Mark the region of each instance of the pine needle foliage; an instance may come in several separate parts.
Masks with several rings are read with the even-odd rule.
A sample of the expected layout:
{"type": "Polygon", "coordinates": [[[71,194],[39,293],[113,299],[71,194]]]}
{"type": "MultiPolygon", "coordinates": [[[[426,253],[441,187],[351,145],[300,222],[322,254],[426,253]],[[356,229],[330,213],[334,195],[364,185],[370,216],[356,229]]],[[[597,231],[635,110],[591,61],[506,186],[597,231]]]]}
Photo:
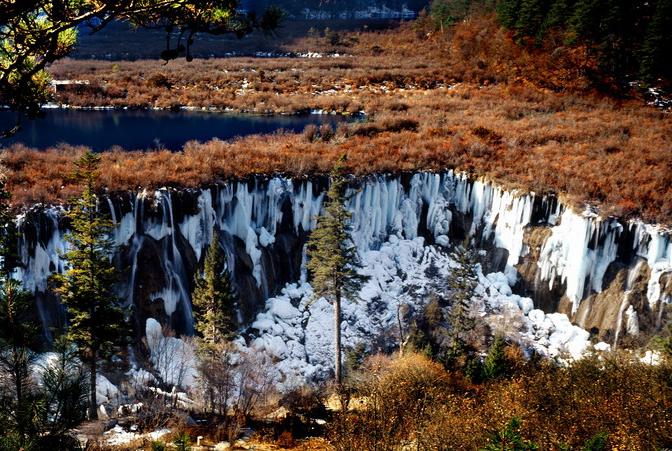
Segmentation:
{"type": "Polygon", "coordinates": [[[67,251],[62,253],[62,257],[67,261],[70,267],[64,274],[56,275],[53,279],[63,302],[67,306],[69,325],[65,334],[66,339],[77,346],[79,358],[90,368],[90,396],[89,417],[94,418],[96,414],[96,376],[99,359],[106,360],[112,357],[129,332],[127,312],[120,304],[119,300],[113,290],[117,279],[117,272],[110,259],[114,247],[109,235],[114,226],[113,222],[101,214],[98,207],[99,201],[94,191],[94,183],[99,174],[100,156],[87,151],[75,164],[77,170],[71,175],[74,179],[84,182],[84,191],[78,199],[71,199],[71,208],[65,213],[71,222],[70,230],[63,239],[69,244],[67,251]]]}
{"type": "Polygon", "coordinates": [[[205,259],[203,272],[197,274],[195,281],[195,287],[192,297],[192,302],[195,308],[196,329],[203,337],[206,342],[213,343],[223,340],[232,340],[237,334],[238,324],[236,306],[236,297],[231,275],[227,264],[226,257],[219,244],[217,234],[215,233],[205,259]]]}
{"type": "Polygon", "coordinates": [[[451,308],[448,318],[450,328],[449,335],[450,341],[447,360],[455,359],[470,348],[474,340],[473,336],[476,323],[476,317],[473,312],[473,305],[476,288],[478,284],[477,264],[476,264],[473,251],[467,239],[452,253],[452,258],[458,263],[457,267],[451,269],[447,279],[447,284],[451,301],[451,308]]]}
{"type": "Polygon", "coordinates": [[[484,375],[486,379],[496,379],[507,375],[509,369],[505,356],[506,340],[501,335],[497,335],[490,349],[489,350],[484,363],[484,375]]]}
{"type": "Polygon", "coordinates": [[[35,331],[28,314],[30,295],[22,290],[19,282],[9,277],[3,277],[0,289],[0,365],[0,378],[4,381],[0,390],[0,450],[11,449],[30,448],[35,440],[31,439],[40,429],[35,419],[43,409],[38,397],[31,395],[35,388],[32,382],[30,367],[35,359],[35,354],[28,347],[35,335],[35,331]]]}
{"type": "Polygon", "coordinates": [[[306,266],[312,276],[311,283],[316,297],[323,296],[333,303],[335,314],[335,378],[338,383],[341,379],[341,343],[340,337],[341,315],[341,300],[343,296],[352,300],[356,299],[359,291],[368,278],[357,273],[357,268],[361,267],[358,261],[357,251],[351,237],[351,228],[350,221],[353,214],[347,210],[346,205],[348,198],[345,193],[346,181],[341,172],[341,167],[347,157],[344,153],[333,168],[330,175],[330,186],[324,206],[325,214],[316,218],[318,223],[308,239],[307,248],[307,253],[310,258],[306,266]]]}
{"type": "Polygon", "coordinates": [[[480,451],[533,451],[537,450],[537,446],[535,443],[526,441],[520,436],[519,429],[522,422],[520,418],[515,417],[510,420],[506,427],[492,434],[491,438],[487,446],[480,451]]]}

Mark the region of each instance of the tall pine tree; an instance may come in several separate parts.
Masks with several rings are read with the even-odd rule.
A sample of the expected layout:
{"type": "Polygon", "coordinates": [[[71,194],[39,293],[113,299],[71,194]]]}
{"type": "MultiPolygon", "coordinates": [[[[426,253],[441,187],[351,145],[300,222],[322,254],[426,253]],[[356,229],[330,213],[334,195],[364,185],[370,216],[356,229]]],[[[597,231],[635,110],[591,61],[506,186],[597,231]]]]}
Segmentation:
{"type": "Polygon", "coordinates": [[[222,339],[227,341],[232,339],[236,336],[238,326],[235,295],[230,271],[229,271],[225,256],[219,244],[217,234],[215,233],[205,258],[204,269],[202,273],[197,274],[195,281],[195,287],[192,297],[192,302],[195,308],[196,329],[208,343],[215,343],[222,339]]]}
{"type": "Polygon", "coordinates": [[[117,272],[109,258],[114,248],[110,233],[114,226],[111,220],[104,217],[99,210],[99,201],[94,191],[94,183],[99,174],[100,156],[87,151],[75,164],[77,169],[72,175],[74,179],[84,182],[84,190],[80,198],[71,200],[71,207],[66,213],[71,222],[70,230],[63,239],[69,244],[67,252],[61,254],[71,267],[64,274],[54,276],[57,290],[67,308],[69,324],[65,335],[68,340],[77,346],[79,358],[88,366],[90,374],[90,387],[89,418],[95,418],[97,405],[96,394],[96,380],[99,361],[111,358],[129,333],[126,310],[122,307],[113,289],[117,279],[117,272]]]}
{"type": "Polygon", "coordinates": [[[335,379],[338,384],[341,380],[341,301],[343,296],[350,299],[355,299],[362,285],[366,281],[366,277],[358,274],[356,270],[360,266],[357,259],[357,252],[350,234],[351,230],[350,221],[352,214],[346,209],[346,203],[348,199],[345,195],[346,182],[341,173],[341,167],[347,156],[343,155],[335,165],[330,176],[330,187],[327,193],[327,199],[324,204],[325,214],[317,218],[317,224],[316,229],[312,231],[307,244],[307,252],[310,259],[306,265],[312,276],[311,282],[316,296],[324,296],[333,303],[334,309],[335,338],[334,342],[335,358],[335,379]]]}
{"type": "Polygon", "coordinates": [[[448,317],[449,325],[449,336],[450,342],[448,346],[446,359],[448,363],[463,355],[473,351],[474,331],[476,324],[476,318],[473,312],[473,304],[478,280],[477,269],[472,250],[466,238],[462,245],[453,252],[452,258],[458,263],[457,267],[451,269],[447,281],[451,303],[451,309],[448,317]]]}

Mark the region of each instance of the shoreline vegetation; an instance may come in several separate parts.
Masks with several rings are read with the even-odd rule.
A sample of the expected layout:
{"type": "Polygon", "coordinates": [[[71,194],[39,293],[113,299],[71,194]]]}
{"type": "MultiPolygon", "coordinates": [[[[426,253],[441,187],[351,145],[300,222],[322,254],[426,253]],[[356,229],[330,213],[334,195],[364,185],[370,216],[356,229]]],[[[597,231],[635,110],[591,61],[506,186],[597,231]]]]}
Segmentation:
{"type": "MultiPolygon", "coordinates": [[[[672,224],[672,116],[635,98],[620,98],[595,92],[577,75],[569,84],[556,71],[541,78],[533,72],[552,63],[523,52],[498,26],[492,15],[469,19],[453,28],[450,34],[419,34],[411,23],[384,32],[340,33],[330,37],[312,36],[295,42],[288,50],[313,49],[323,54],[333,52],[347,56],[315,58],[233,58],[175,61],[166,66],[155,60],[122,61],[64,60],[50,67],[55,79],[88,80],[88,84],[63,85],[55,95],[56,102],[78,107],[157,108],[204,108],[237,113],[289,114],[319,110],[331,113],[365,113],[365,121],[332,127],[310,127],[301,134],[254,135],[229,141],[188,142],[181,152],[111,150],[102,154],[102,175],[98,188],[111,193],[144,188],[204,186],[224,180],[259,175],[283,174],[294,178],[327,173],[342,153],[350,155],[344,169],[356,176],[424,170],[435,171],[453,169],[521,191],[560,195],[567,204],[583,209],[584,203],[599,207],[599,214],[663,224],[672,224]]],[[[41,152],[16,144],[5,150],[3,160],[15,210],[37,203],[59,204],[78,191],[64,177],[70,165],[85,149],[67,145],[41,152]]]]}

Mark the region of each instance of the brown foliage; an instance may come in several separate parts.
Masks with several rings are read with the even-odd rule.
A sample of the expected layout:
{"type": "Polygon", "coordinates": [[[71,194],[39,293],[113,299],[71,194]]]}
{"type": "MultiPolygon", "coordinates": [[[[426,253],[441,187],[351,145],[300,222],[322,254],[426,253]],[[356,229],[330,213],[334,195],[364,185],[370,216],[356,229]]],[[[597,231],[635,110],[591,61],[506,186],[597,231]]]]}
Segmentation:
{"type": "Polygon", "coordinates": [[[380,450],[397,449],[401,443],[413,444],[413,448],[426,451],[480,449],[487,443],[490,432],[504,427],[513,416],[523,418],[521,435],[545,450],[560,450],[562,444],[578,450],[591,437],[600,432],[608,433],[607,449],[622,450],[637,450],[656,449],[667,445],[672,438],[672,415],[668,408],[672,398],[672,389],[667,382],[668,369],[642,364],[629,356],[586,357],[564,369],[548,363],[526,371],[513,379],[495,382],[483,387],[470,387],[420,356],[411,356],[370,369],[359,386],[360,408],[337,415],[332,430],[332,439],[336,449],[380,450]]]}
{"type": "MultiPolygon", "coordinates": [[[[201,186],[231,178],[281,173],[295,177],[326,173],[339,155],[349,153],[348,169],[355,175],[408,171],[457,169],[509,187],[540,193],[558,193],[569,205],[587,202],[600,206],[603,215],[636,216],[652,222],[672,223],[672,117],[636,101],[623,101],[588,93],[556,92],[530,85],[583,89],[580,76],[552,72],[553,60],[516,45],[499,28],[490,15],[472,17],[445,35],[417,36],[409,23],[394,31],[355,33],[347,57],[306,59],[296,58],[259,59],[251,58],[210,59],[164,66],[156,61],[115,62],[66,60],[52,66],[56,78],[89,79],[94,89],[67,88],[59,94],[62,103],[81,106],[152,107],[171,108],[184,106],[257,113],[293,113],[320,110],[344,113],[367,112],[366,122],[342,125],[335,133],[327,129],[308,128],[302,136],[282,134],[249,137],[227,142],[187,143],[182,152],[108,152],[103,157],[104,170],[99,189],[110,192],[144,188],[201,186]]],[[[77,190],[62,177],[80,150],[66,146],[40,153],[15,145],[5,154],[10,189],[14,191],[16,207],[37,202],[60,203],[77,190]]],[[[323,39],[306,38],[293,47],[320,45],[323,39]]]]}

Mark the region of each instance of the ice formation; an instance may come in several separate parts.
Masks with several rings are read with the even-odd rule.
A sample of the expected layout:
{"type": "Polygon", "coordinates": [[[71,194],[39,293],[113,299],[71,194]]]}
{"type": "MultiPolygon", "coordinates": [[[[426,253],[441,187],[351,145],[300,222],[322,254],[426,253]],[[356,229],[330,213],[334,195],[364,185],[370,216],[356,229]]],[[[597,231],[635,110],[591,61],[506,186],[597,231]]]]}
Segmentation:
{"type": "MultiPolygon", "coordinates": [[[[560,287],[572,303],[574,313],[588,294],[601,292],[606,270],[615,260],[631,254],[624,263],[634,266],[638,260],[645,260],[651,271],[647,293],[651,309],[670,301],[669,274],[672,270],[672,249],[669,232],[641,223],[625,224],[614,219],[602,219],[589,212],[577,213],[561,205],[556,199],[508,191],[485,180],[472,180],[465,175],[449,171],[440,173],[422,172],[399,176],[380,175],[350,180],[348,208],[353,212],[353,238],[361,255],[390,249],[390,244],[425,239],[425,243],[445,247],[458,240],[465,231],[479,241],[474,244],[502,248],[508,252],[503,275],[489,277],[487,282],[508,297],[518,276],[515,268],[526,254],[525,231],[531,227],[550,227],[551,234],[542,246],[538,260],[539,276],[551,289],[560,287]]],[[[297,280],[278,280],[276,268],[269,267],[269,256],[282,250],[296,254],[302,250],[303,243],[298,238],[291,249],[281,238],[290,234],[305,240],[305,233],[315,227],[315,216],[320,214],[327,184],[324,178],[296,180],[278,176],[219,184],[208,189],[179,191],[167,189],[134,193],[104,202],[102,206],[118,224],[111,237],[119,248],[119,266],[130,271],[120,293],[130,303],[135,303],[147,274],[140,274],[140,254],[149,247],[156,249],[159,261],[153,262],[163,275],[145,299],[163,303],[163,310],[168,317],[179,315],[186,332],[190,331],[192,319],[189,289],[193,276],[187,262],[202,259],[216,229],[222,239],[232,272],[237,273],[236,265],[247,264],[252,287],[265,299],[283,285],[297,280]],[[247,257],[244,263],[240,256],[241,249],[247,257]]],[[[38,309],[48,331],[48,316],[54,312],[45,307],[41,294],[47,291],[47,275],[65,268],[58,251],[64,249],[63,236],[65,232],[58,207],[30,212],[18,220],[23,233],[20,250],[24,265],[16,274],[28,288],[38,294],[38,309]]],[[[633,311],[626,320],[625,328],[634,332],[638,312],[633,311]]],[[[528,314],[534,310],[532,301],[524,301],[522,308],[528,314]]],[[[401,266],[405,257],[392,255],[390,259],[401,266]]],[[[630,306],[626,299],[621,309],[624,316],[630,306]]],[[[264,324],[262,317],[255,322],[258,327],[264,324]]],[[[291,346],[284,353],[295,352],[291,346]]]]}
{"type": "MultiPolygon", "coordinates": [[[[344,300],[343,305],[342,339],[346,348],[352,348],[358,343],[364,343],[369,347],[384,334],[391,343],[397,343],[398,306],[403,305],[419,312],[435,290],[441,290],[435,283],[446,278],[448,273],[456,264],[447,253],[433,245],[426,245],[421,237],[410,240],[393,237],[381,244],[378,250],[365,251],[361,256],[364,266],[361,272],[371,277],[362,290],[358,301],[344,300]],[[430,266],[438,272],[432,277],[428,276],[430,266]]],[[[251,325],[256,337],[250,342],[251,346],[273,357],[280,372],[286,376],[301,376],[309,379],[326,377],[333,369],[333,345],[334,331],[333,306],[323,298],[312,300],[313,291],[309,283],[288,283],[280,295],[267,300],[265,311],[259,314],[251,325]]],[[[589,343],[589,332],[571,324],[567,315],[558,313],[548,314],[532,308],[532,300],[511,293],[507,275],[500,273],[484,275],[480,272],[477,293],[484,301],[481,308],[488,321],[495,321],[504,314],[516,315],[521,322],[520,341],[540,352],[554,357],[566,352],[573,358],[580,358],[589,343]]]]}

